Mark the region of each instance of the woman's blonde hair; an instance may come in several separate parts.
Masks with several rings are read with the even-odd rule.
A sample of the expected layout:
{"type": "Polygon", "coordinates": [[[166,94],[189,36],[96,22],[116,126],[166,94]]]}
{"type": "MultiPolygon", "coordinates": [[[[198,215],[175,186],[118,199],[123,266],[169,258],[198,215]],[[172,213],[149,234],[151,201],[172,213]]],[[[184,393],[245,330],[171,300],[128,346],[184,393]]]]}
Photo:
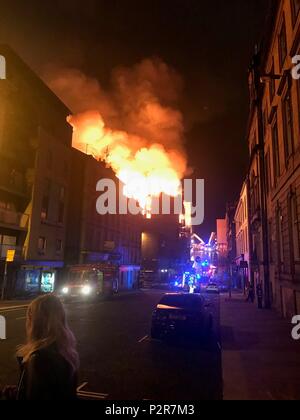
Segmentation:
{"type": "Polygon", "coordinates": [[[25,364],[34,352],[48,347],[55,343],[58,351],[71,366],[74,372],[79,368],[79,359],[76,347],[76,341],[74,336],[67,324],[65,310],[59,298],[52,294],[42,296],[34,300],[30,305],[27,312],[26,328],[27,336],[27,343],[18,349],[17,356],[22,357],[25,364]]]}

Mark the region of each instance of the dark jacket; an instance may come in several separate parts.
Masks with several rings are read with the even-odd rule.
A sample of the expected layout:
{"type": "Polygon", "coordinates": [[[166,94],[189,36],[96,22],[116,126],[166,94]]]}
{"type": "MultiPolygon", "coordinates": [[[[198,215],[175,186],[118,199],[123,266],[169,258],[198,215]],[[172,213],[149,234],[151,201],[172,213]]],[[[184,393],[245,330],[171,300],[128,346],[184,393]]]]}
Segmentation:
{"type": "Polygon", "coordinates": [[[21,375],[18,388],[17,400],[39,400],[43,401],[60,400],[76,400],[77,375],[73,373],[72,369],[68,362],[64,359],[58,351],[55,345],[51,346],[33,353],[28,362],[24,364],[21,362],[21,375]]]}

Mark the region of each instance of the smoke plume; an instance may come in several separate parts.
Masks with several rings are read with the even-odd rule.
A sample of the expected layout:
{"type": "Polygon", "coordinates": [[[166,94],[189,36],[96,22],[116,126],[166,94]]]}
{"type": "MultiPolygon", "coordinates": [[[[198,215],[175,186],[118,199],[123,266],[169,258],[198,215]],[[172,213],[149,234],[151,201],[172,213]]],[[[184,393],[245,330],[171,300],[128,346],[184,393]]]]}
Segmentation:
{"type": "Polygon", "coordinates": [[[127,195],[138,199],[142,206],[148,196],[158,195],[162,192],[171,195],[176,195],[182,179],[187,169],[187,163],[184,145],[184,130],[183,115],[178,109],[178,103],[183,86],[183,82],[179,74],[160,59],[146,59],[131,68],[121,67],[113,70],[109,89],[104,89],[96,79],[88,77],[76,69],[51,69],[46,73],[45,78],[50,88],[59,96],[74,114],[67,119],[74,129],[73,146],[110,164],[118,176],[127,186],[127,195]],[[144,190],[141,197],[141,189],[144,190]]]}

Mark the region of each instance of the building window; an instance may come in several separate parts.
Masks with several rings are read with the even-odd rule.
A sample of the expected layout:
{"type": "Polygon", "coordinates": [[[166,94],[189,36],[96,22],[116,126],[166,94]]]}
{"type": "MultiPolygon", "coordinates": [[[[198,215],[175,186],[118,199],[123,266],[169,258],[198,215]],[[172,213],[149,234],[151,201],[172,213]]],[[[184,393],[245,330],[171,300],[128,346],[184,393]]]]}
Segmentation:
{"type": "Polygon", "coordinates": [[[300,9],[300,0],[291,0],[292,10],[293,19],[294,25],[298,17],[300,9]]]}
{"type": "Polygon", "coordinates": [[[278,178],[279,178],[281,173],[280,164],[279,142],[278,139],[278,130],[277,121],[276,121],[272,129],[272,138],[273,156],[274,176],[274,185],[276,186],[278,178]]]}
{"type": "Polygon", "coordinates": [[[17,240],[17,238],[13,236],[4,235],[0,235],[0,258],[1,258],[5,259],[7,256],[7,251],[16,248],[17,240]]]}
{"type": "Polygon", "coordinates": [[[286,162],[290,158],[293,153],[294,148],[293,141],[293,113],[292,108],[291,93],[289,90],[283,101],[283,114],[284,132],[284,136],[285,152],[286,162]]]}
{"type": "Polygon", "coordinates": [[[47,220],[49,215],[49,210],[50,194],[51,184],[50,180],[46,179],[45,181],[43,195],[42,200],[41,219],[43,220],[47,220]]]}
{"type": "Polygon", "coordinates": [[[45,237],[39,237],[38,242],[38,249],[39,253],[43,253],[44,254],[46,252],[47,242],[45,237]]]}
{"type": "Polygon", "coordinates": [[[63,249],[63,241],[61,239],[57,239],[56,242],[56,251],[57,253],[61,253],[63,249]]]}
{"type": "Polygon", "coordinates": [[[295,194],[292,194],[289,200],[289,212],[291,240],[292,248],[292,264],[296,261],[300,261],[300,252],[299,231],[298,211],[297,204],[297,198],[295,194]]]}
{"type": "Polygon", "coordinates": [[[286,58],[287,56],[287,46],[286,27],[285,21],[284,19],[279,35],[279,40],[278,38],[279,46],[279,52],[280,68],[282,69],[283,66],[286,58]]]}

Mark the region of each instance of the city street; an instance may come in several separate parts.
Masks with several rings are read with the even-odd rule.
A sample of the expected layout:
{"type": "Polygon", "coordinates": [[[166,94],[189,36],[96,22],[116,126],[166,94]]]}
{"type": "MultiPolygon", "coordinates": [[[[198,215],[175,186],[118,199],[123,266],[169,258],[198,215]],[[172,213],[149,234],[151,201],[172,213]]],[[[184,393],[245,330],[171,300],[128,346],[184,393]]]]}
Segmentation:
{"type": "MultiPolygon", "coordinates": [[[[158,291],[138,291],[136,292],[114,296],[111,300],[97,303],[71,303],[66,305],[67,313],[70,325],[78,340],[81,363],[79,384],[87,383],[83,390],[107,395],[107,399],[139,399],[181,400],[222,399],[222,375],[219,330],[219,297],[210,297],[213,303],[211,307],[214,317],[214,332],[211,342],[206,346],[199,347],[191,343],[165,343],[149,339],[151,315],[163,292],[158,291]]],[[[0,312],[7,320],[7,333],[8,339],[0,342],[0,384],[15,383],[18,377],[18,371],[14,357],[15,347],[24,341],[25,309],[0,312]]]]}
{"type": "Polygon", "coordinates": [[[0,35],[0,400],[53,401],[103,400],[109,415],[124,414],[138,400],[141,406],[167,403],[160,415],[183,414],[175,408],[205,401],[300,400],[300,0],[252,0],[221,2],[167,0],[154,2],[145,0],[107,1],[103,0],[44,2],[29,0],[25,2],[1,2],[0,35]]]}

